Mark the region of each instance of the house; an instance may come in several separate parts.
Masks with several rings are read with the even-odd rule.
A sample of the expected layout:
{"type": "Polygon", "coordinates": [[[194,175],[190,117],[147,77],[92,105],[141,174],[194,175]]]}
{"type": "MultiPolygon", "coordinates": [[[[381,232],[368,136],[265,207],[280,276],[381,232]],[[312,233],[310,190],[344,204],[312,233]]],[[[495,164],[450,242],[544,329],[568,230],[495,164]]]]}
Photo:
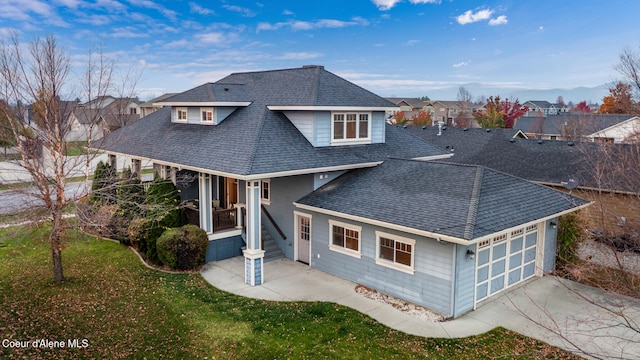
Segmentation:
{"type": "Polygon", "coordinates": [[[384,98],[399,107],[399,111],[416,111],[423,110],[428,103],[417,98],[384,98]]]}
{"type": "Polygon", "coordinates": [[[593,114],[567,113],[562,115],[551,115],[543,117],[522,117],[518,119],[514,125],[514,129],[522,130],[527,136],[547,140],[584,140],[588,139],[592,141],[618,143],[634,141],[638,130],[640,130],[640,118],[636,116],[627,114],[593,114]]]}
{"type": "Polygon", "coordinates": [[[174,95],[176,95],[176,93],[167,93],[152,99],[139,105],[140,111],[140,116],[143,117],[148,115],[156,111],[161,108],[160,106],[156,106],[155,104],[164,100],[165,99],[174,95]]]}
{"type": "Polygon", "coordinates": [[[232,74],[216,82],[205,84],[157,102],[162,108],[131,125],[111,133],[101,142],[108,155],[131,157],[134,169],[144,160],[152,160],[161,173],[180,184],[183,201],[198,205],[195,219],[210,239],[206,261],[244,255],[246,283],[256,287],[269,279],[263,265],[270,257],[264,242],[266,234],[275,239],[275,248],[285,257],[436,310],[451,318],[474,309],[480,302],[534,276],[540,276],[553,269],[555,257],[556,225],[558,216],[588,206],[588,201],[484,167],[446,163],[452,154],[413,136],[403,127],[386,124],[384,112],[398,108],[394,104],[318,66],[232,74]]]}
{"type": "Polygon", "coordinates": [[[441,123],[451,126],[462,126],[459,124],[464,123],[463,127],[479,127],[478,123],[472,116],[474,112],[483,110],[483,106],[468,104],[458,101],[449,101],[437,100],[435,101],[428,101],[425,110],[429,113],[431,113],[431,117],[434,121],[434,124],[441,123]]]}
{"type": "Polygon", "coordinates": [[[528,112],[523,116],[534,117],[545,117],[551,115],[557,115],[563,111],[566,112],[568,107],[557,104],[553,104],[547,101],[527,101],[522,105],[528,107],[528,112]]]}

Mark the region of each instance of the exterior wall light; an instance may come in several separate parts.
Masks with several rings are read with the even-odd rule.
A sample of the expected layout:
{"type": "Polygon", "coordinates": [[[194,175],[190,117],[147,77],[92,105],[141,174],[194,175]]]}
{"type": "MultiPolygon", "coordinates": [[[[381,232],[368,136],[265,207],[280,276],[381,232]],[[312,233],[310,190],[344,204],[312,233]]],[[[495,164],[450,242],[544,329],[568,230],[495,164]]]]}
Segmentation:
{"type": "Polygon", "coordinates": [[[550,221],[550,224],[551,228],[556,229],[557,227],[557,223],[552,221],[551,223],[550,221]]]}
{"type": "Polygon", "coordinates": [[[468,248],[466,254],[469,259],[475,259],[475,252],[473,250],[469,249],[468,248]]]}

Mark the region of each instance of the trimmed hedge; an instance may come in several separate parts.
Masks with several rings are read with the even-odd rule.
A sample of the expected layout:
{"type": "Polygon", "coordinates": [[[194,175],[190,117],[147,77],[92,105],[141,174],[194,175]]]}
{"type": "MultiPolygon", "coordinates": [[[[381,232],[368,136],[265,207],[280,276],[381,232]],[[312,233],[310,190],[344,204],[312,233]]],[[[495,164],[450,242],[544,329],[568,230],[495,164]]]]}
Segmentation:
{"type": "Polygon", "coordinates": [[[146,195],[146,208],[147,230],[145,235],[146,241],[146,253],[148,261],[154,264],[160,264],[161,262],[158,256],[156,245],[157,239],[162,235],[165,230],[182,226],[184,224],[179,206],[181,200],[179,191],[175,185],[169,180],[159,178],[155,178],[148,188],[146,195]]]}
{"type": "Polygon", "coordinates": [[[177,270],[187,270],[194,269],[204,264],[208,243],[208,238],[206,232],[197,226],[193,225],[186,225],[179,228],[168,229],[157,239],[156,244],[157,254],[162,263],[172,269],[177,270]]]}

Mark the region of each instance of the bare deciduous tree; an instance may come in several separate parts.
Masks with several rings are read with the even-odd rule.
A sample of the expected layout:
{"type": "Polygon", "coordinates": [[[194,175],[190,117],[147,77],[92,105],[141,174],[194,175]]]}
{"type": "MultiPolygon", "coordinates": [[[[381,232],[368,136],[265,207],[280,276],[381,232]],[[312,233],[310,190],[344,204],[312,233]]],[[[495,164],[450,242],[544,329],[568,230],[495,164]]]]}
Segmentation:
{"type": "MultiPolygon", "coordinates": [[[[63,213],[67,206],[86,196],[89,189],[88,185],[84,186],[85,191],[69,194],[65,187],[70,176],[83,176],[86,185],[89,179],[89,166],[93,152],[89,152],[84,156],[66,157],[66,135],[70,133],[72,114],[77,102],[63,99],[85,98],[89,99],[106,95],[113,90],[112,75],[114,64],[102,56],[89,53],[85,70],[77,80],[72,77],[70,56],[58,43],[55,37],[37,38],[27,46],[19,42],[18,35],[14,34],[0,40],[0,98],[8,105],[0,108],[2,116],[15,120],[9,122],[11,131],[16,139],[21,158],[17,163],[31,178],[35,191],[23,192],[46,209],[45,213],[51,222],[51,230],[49,237],[53,266],[53,279],[57,284],[64,280],[62,262],[62,248],[61,237],[64,232],[63,213]]],[[[97,112],[90,112],[90,128],[95,126],[98,118],[97,112]]],[[[88,130],[88,143],[94,141],[93,132],[88,130]]]]}

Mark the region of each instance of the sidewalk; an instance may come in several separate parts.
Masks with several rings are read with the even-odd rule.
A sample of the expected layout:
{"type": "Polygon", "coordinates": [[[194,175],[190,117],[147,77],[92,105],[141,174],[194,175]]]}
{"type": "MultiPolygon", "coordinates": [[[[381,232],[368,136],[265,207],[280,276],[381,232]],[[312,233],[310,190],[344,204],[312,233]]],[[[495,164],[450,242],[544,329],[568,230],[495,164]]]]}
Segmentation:
{"type": "MultiPolygon", "coordinates": [[[[278,301],[329,301],[350,307],[363,313],[390,327],[407,333],[425,337],[454,338],[476,335],[500,326],[573,352],[579,347],[607,358],[615,357],[640,358],[640,334],[620,325],[620,320],[599,306],[586,301],[570,289],[576,289],[598,303],[612,302],[603,291],[550,276],[546,276],[527,283],[484,304],[476,310],[456,319],[443,322],[430,322],[413,317],[389,305],[365,297],[354,290],[357,284],[311,268],[303,264],[286,259],[265,263],[265,284],[254,287],[244,284],[244,258],[236,257],[231,259],[206,264],[200,274],[215,287],[241,296],[278,301]],[[552,329],[558,331],[570,340],[575,346],[559,337],[552,329]],[[532,319],[544,326],[537,325],[532,319]]],[[[635,321],[635,326],[640,326],[640,303],[635,298],[624,304],[628,319],[635,321]]]]}

